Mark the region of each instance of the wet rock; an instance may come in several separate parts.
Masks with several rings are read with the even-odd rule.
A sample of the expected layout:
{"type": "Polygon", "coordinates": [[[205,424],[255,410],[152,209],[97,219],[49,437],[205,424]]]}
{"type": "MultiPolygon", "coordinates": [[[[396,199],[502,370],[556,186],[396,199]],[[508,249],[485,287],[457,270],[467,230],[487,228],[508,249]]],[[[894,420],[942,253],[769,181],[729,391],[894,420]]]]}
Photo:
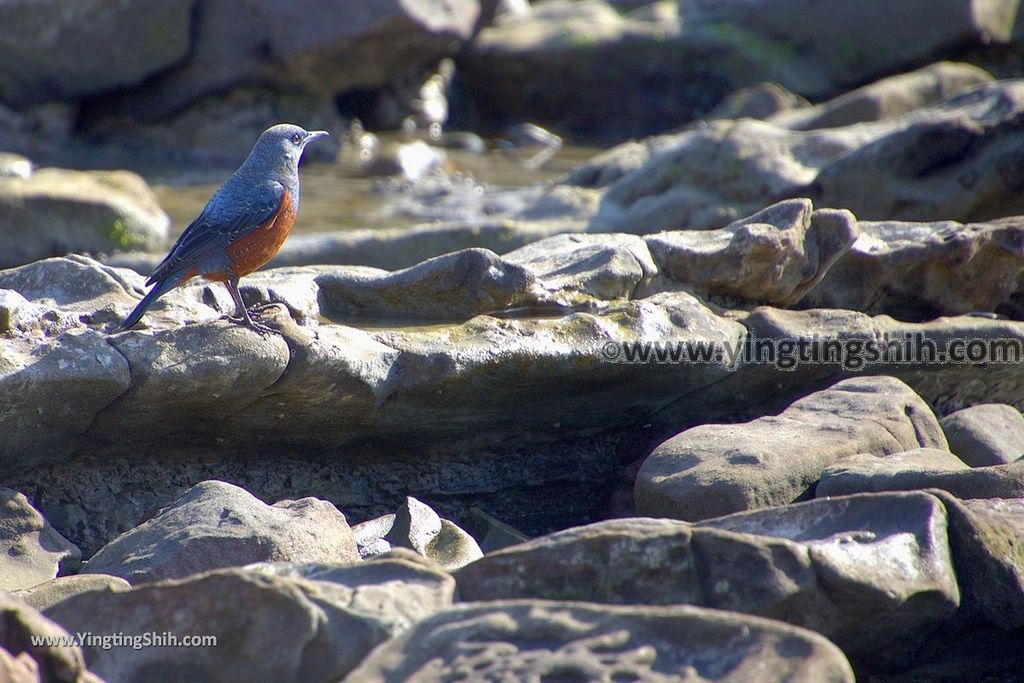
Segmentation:
{"type": "Polygon", "coordinates": [[[20,5],[6,5],[0,9],[0,23],[7,28],[0,49],[0,101],[17,107],[59,99],[72,99],[133,84],[180,61],[188,52],[193,2],[125,2],[112,5],[96,0],[79,0],[73,4],[49,0],[34,4],[29,13],[20,5]]]}
{"type": "Polygon", "coordinates": [[[660,272],[669,280],[683,284],[703,297],[721,297],[786,306],[797,302],[820,282],[833,264],[842,257],[858,237],[857,220],[848,212],[825,209],[814,211],[810,201],[801,198],[782,202],[717,231],[679,231],[653,234],[645,238],[660,272]]]}
{"type": "Polygon", "coordinates": [[[94,591],[120,591],[127,590],[131,587],[129,583],[120,577],[100,574],[90,574],[86,573],[59,577],[41,583],[34,586],[11,592],[14,596],[40,611],[46,610],[64,600],[79,594],[94,591]]]}
{"type": "Polygon", "coordinates": [[[280,501],[269,507],[241,488],[220,481],[207,481],[192,487],[158,515],[110,542],[90,559],[84,571],[122,577],[134,585],[184,577],[211,569],[244,565],[260,561],[320,562],[346,563],[358,560],[354,539],[344,516],[331,504],[315,498],[280,501]]]}
{"type": "Polygon", "coordinates": [[[67,631],[24,602],[0,590],[0,675],[7,674],[11,683],[36,683],[40,681],[67,683],[103,683],[100,679],[87,670],[81,648],[74,645],[32,645],[32,636],[47,638],[73,638],[67,631]]]}
{"type": "Polygon", "coordinates": [[[323,312],[329,315],[360,315],[443,320],[529,305],[535,302],[534,279],[526,269],[485,250],[469,249],[427,260],[410,268],[391,273],[367,269],[350,269],[318,276],[317,281],[323,312]]]}
{"type": "Polygon", "coordinates": [[[31,587],[56,577],[58,573],[72,571],[77,568],[81,558],[80,550],[60,535],[30,503],[24,495],[13,490],[0,488],[0,589],[9,591],[31,587]]]}
{"type": "Polygon", "coordinates": [[[393,548],[409,548],[424,557],[431,559],[447,570],[457,569],[481,557],[482,551],[473,537],[449,520],[440,518],[430,507],[412,497],[407,497],[404,505],[395,513],[362,523],[353,528],[360,555],[365,558],[391,552],[393,548]]]}
{"type": "Polygon", "coordinates": [[[387,627],[392,636],[399,635],[420,621],[452,605],[456,585],[452,576],[413,551],[399,547],[382,556],[371,558],[364,562],[343,566],[316,564],[271,563],[247,566],[249,571],[331,584],[332,588],[350,591],[348,607],[355,611],[370,615],[387,627]]]}
{"type": "Polygon", "coordinates": [[[701,425],[681,433],[657,447],[645,461],[638,474],[635,489],[637,510],[640,514],[690,520],[706,519],[728,513],[788,503],[808,494],[824,468],[846,455],[861,453],[889,454],[921,447],[946,448],[945,438],[930,408],[905,384],[888,376],[844,380],[823,391],[801,398],[777,416],[763,417],[741,425],[701,425]]]}
{"type": "Polygon", "coordinates": [[[991,83],[995,80],[991,74],[971,64],[954,62],[939,62],[914,71],[886,78],[850,91],[819,105],[799,109],[793,108],[768,116],[757,116],[795,130],[808,130],[837,127],[898,117],[928,106],[965,89],[991,83]]]}
{"type": "Polygon", "coordinates": [[[945,508],[934,496],[916,493],[822,499],[781,508],[736,514],[703,523],[726,533],[706,536],[694,530],[694,547],[699,557],[714,555],[717,559],[702,576],[710,607],[749,611],[811,628],[830,638],[848,654],[856,666],[875,671],[905,667],[912,662],[921,642],[952,615],[961,601],[950,555],[945,508]],[[886,630],[871,627],[885,622],[886,630]]]}
{"type": "Polygon", "coordinates": [[[962,616],[966,621],[983,621],[1007,630],[1024,627],[1024,538],[1021,531],[1024,520],[1024,500],[999,498],[978,500],[961,500],[945,492],[932,492],[942,500],[948,510],[950,542],[957,577],[963,597],[962,616]]]}
{"type": "Polygon", "coordinates": [[[11,267],[50,256],[59,256],[69,252],[106,252],[122,250],[162,248],[168,236],[169,219],[160,208],[154,196],[140,177],[125,171],[73,171],[58,169],[42,169],[27,177],[0,177],[0,268],[11,267]]]}
{"type": "Polygon", "coordinates": [[[137,636],[150,633],[180,643],[186,637],[216,637],[216,643],[191,647],[102,647],[102,641],[87,642],[83,649],[91,670],[106,679],[126,682],[218,680],[223,681],[335,681],[357,665],[371,649],[391,636],[393,615],[368,603],[366,612],[354,603],[353,590],[342,585],[262,574],[254,571],[231,569],[205,573],[182,580],[160,581],[120,592],[94,591],[68,598],[47,610],[46,615],[72,632],[137,636]],[[239,666],[239,653],[244,653],[244,666],[239,666]]]}
{"type": "Polygon", "coordinates": [[[960,498],[968,499],[981,498],[1011,498],[1024,497],[1024,459],[1010,464],[971,468],[964,470],[909,470],[892,472],[867,468],[861,471],[856,467],[846,467],[839,463],[824,472],[815,494],[822,496],[862,492],[897,491],[935,489],[947,491],[960,498]]]}
{"type": "Polygon", "coordinates": [[[603,680],[616,676],[644,680],[665,680],[697,676],[703,680],[740,681],[754,677],[773,680],[816,681],[853,681],[853,675],[843,654],[830,643],[812,632],[763,619],[691,607],[619,606],[538,601],[515,601],[453,607],[417,625],[413,630],[379,648],[344,680],[352,682],[406,680],[420,676],[540,679],[553,676],[582,680],[603,680]]]}
{"type": "Polygon", "coordinates": [[[945,417],[940,422],[952,450],[963,461],[974,467],[1009,463],[1024,457],[1024,417],[1014,406],[1002,404],[982,404],[963,409],[945,417]]]}
{"type": "Polygon", "coordinates": [[[380,87],[419,67],[433,64],[458,50],[461,43],[471,36],[480,9],[476,0],[416,3],[398,1],[349,3],[344,14],[325,13],[316,2],[303,1],[284,5],[264,0],[247,0],[242,10],[235,2],[215,0],[201,3],[197,8],[191,51],[182,62],[135,89],[102,99],[100,110],[114,115],[128,113],[152,123],[175,113],[204,96],[220,93],[242,84],[260,83],[287,92],[314,93],[326,102],[347,89],[380,87]]]}
{"type": "Polygon", "coordinates": [[[661,230],[718,228],[782,198],[809,196],[817,206],[847,208],[862,220],[981,221],[1017,214],[1017,169],[1022,167],[1017,120],[1024,109],[1024,81],[1002,81],[965,90],[933,105],[902,116],[869,123],[809,131],[795,131],[773,123],[748,119],[711,121],[676,134],[608,152],[602,165],[594,164],[570,178],[582,182],[627,172],[609,185],[598,212],[590,224],[590,230],[647,233],[661,230]],[[863,173],[865,168],[884,169],[878,173],[863,173]]]}
{"type": "Polygon", "coordinates": [[[930,476],[939,473],[959,472],[970,468],[951,452],[934,448],[919,448],[908,451],[881,456],[870,454],[857,454],[844,457],[824,469],[815,490],[816,497],[836,496],[871,491],[888,491],[927,489],[930,476]]]}
{"type": "Polygon", "coordinates": [[[992,311],[1010,302],[1024,276],[1024,223],[1017,217],[988,222],[963,225],[955,222],[920,223],[891,221],[883,222],[859,221],[860,237],[802,303],[806,306],[849,309],[872,313],[884,313],[908,320],[926,320],[941,315],[958,315],[976,311],[992,311]]]}
{"type": "Polygon", "coordinates": [[[558,301],[569,304],[577,300],[591,298],[602,302],[633,298],[657,274],[658,269],[644,240],[634,235],[612,234],[593,235],[585,234],[563,234],[535,242],[510,252],[503,257],[506,261],[522,265],[536,277],[539,285],[558,301]]]}

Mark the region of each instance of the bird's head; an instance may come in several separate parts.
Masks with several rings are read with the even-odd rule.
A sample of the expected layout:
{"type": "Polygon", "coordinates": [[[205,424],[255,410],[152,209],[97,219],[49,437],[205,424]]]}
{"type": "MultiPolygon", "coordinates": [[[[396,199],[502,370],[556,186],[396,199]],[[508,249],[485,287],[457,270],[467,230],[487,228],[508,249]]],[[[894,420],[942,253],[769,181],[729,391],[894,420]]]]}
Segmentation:
{"type": "Polygon", "coordinates": [[[254,148],[254,154],[267,160],[278,160],[290,162],[296,166],[307,144],[318,138],[328,136],[327,131],[308,131],[296,125],[284,123],[272,126],[261,134],[254,148]]]}

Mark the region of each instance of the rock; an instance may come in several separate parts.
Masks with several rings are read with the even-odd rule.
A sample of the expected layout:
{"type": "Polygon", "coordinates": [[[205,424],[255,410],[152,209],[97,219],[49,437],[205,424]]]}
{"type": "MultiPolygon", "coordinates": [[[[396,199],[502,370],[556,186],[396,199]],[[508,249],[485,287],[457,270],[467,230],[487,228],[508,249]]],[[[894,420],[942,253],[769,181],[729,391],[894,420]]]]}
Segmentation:
{"type": "MultiPolygon", "coordinates": [[[[667,139],[658,139],[652,146],[659,150],[640,166],[608,185],[598,211],[588,227],[592,231],[648,234],[667,230],[720,228],[785,197],[801,196],[805,187],[812,183],[824,159],[856,148],[868,134],[843,130],[812,134],[792,131],[764,122],[746,119],[738,121],[724,120],[712,121],[667,139]]],[[[624,163],[611,154],[612,163],[619,169],[624,163]]],[[[588,174],[605,175],[604,170],[592,169],[588,174]]],[[[845,206],[840,203],[824,204],[820,206],[845,206]]],[[[621,171],[611,170],[612,176],[621,171]]]]}
{"type": "Polygon", "coordinates": [[[319,4],[310,0],[283,5],[265,0],[247,0],[242,8],[232,1],[210,0],[197,5],[191,51],[181,63],[131,90],[103,98],[96,108],[113,116],[128,114],[148,122],[159,121],[208,95],[216,95],[238,85],[257,83],[288,93],[309,93],[327,102],[340,92],[360,88],[377,88],[455,52],[471,36],[480,10],[477,0],[439,0],[427,3],[411,3],[401,0],[349,3],[344,14],[325,13],[319,4]]]}
{"type": "Polygon", "coordinates": [[[155,582],[121,592],[93,591],[68,598],[47,610],[47,616],[73,632],[95,634],[83,647],[91,670],[109,680],[126,682],[218,680],[227,683],[235,681],[336,681],[358,664],[371,649],[391,636],[396,616],[383,605],[353,597],[359,591],[337,584],[276,576],[236,568],[203,573],[186,579],[155,582]],[[122,647],[103,647],[108,634],[123,634],[130,639],[140,639],[149,634],[153,646],[136,649],[132,640],[122,647]],[[207,639],[192,647],[156,646],[183,642],[186,637],[207,639]],[[239,653],[245,653],[244,666],[239,666],[239,653]]]}
{"type": "Polygon", "coordinates": [[[104,336],[90,329],[74,329],[43,339],[23,337],[5,340],[0,347],[0,430],[5,436],[0,442],[0,472],[7,476],[30,468],[66,462],[75,450],[90,442],[86,434],[100,412],[128,389],[131,379],[128,362],[106,342],[104,336]]]}
{"type": "Polygon", "coordinates": [[[993,401],[1014,403],[1024,390],[1024,375],[1014,349],[1024,349],[1024,323],[981,316],[964,316],[941,318],[918,324],[902,322],[885,315],[870,316],[846,310],[820,309],[796,311],[759,307],[741,318],[749,334],[752,355],[766,340],[766,362],[752,363],[717,387],[730,400],[755,401],[759,390],[778,396],[805,393],[807,388],[835,382],[843,377],[859,377],[866,373],[890,375],[904,381],[942,415],[969,405],[993,401]],[[974,361],[968,362],[967,347],[971,347],[974,361]],[[795,351],[803,343],[805,351],[795,351]]]}
{"type": "Polygon", "coordinates": [[[54,578],[60,573],[76,570],[81,560],[81,551],[59,534],[32,505],[24,495],[13,490],[0,488],[0,589],[9,591],[31,587],[54,578]]]}
{"type": "Polygon", "coordinates": [[[694,546],[699,558],[711,554],[721,559],[702,575],[709,605],[722,609],[749,611],[814,629],[839,645],[859,669],[878,671],[897,670],[913,662],[921,642],[950,617],[961,602],[950,555],[945,508],[933,496],[915,493],[823,499],[775,509],[736,514],[708,521],[702,524],[728,533],[706,536],[694,531],[694,546]],[[871,627],[885,622],[886,630],[871,627]]]}
{"type": "Polygon", "coordinates": [[[536,599],[628,604],[672,605],[677,604],[705,605],[700,569],[694,551],[690,523],[664,519],[631,518],[605,521],[560,531],[492,552],[455,572],[460,598],[465,601],[536,599]]]}
{"type": "Polygon", "coordinates": [[[590,298],[602,301],[626,300],[635,298],[657,273],[658,269],[644,240],[634,235],[610,234],[595,235],[583,234],[563,234],[535,242],[510,252],[503,257],[506,261],[521,265],[533,274],[544,289],[559,302],[567,304],[590,298]]]}
{"type": "Polygon", "coordinates": [[[816,496],[841,495],[857,492],[902,491],[936,489],[947,491],[960,498],[969,499],[1010,498],[1024,497],[1024,459],[1010,464],[955,470],[908,470],[891,472],[871,470],[861,471],[854,467],[846,467],[839,463],[824,472],[816,490],[816,496]]]}
{"type": "Polygon", "coordinates": [[[368,615],[384,625],[392,636],[400,635],[418,622],[452,605],[456,585],[452,576],[413,551],[399,547],[380,557],[371,558],[364,562],[345,566],[315,564],[267,563],[247,566],[248,570],[282,577],[303,579],[312,582],[324,582],[339,590],[348,590],[350,594],[348,606],[351,610],[368,615]]]}
{"type": "Polygon", "coordinates": [[[444,570],[454,570],[480,558],[483,554],[478,544],[471,536],[450,520],[442,519],[428,506],[412,497],[407,497],[405,502],[395,514],[388,515],[356,525],[353,530],[361,557],[366,558],[391,552],[393,548],[409,548],[421,556],[437,562],[444,570]]]}
{"type": "Polygon", "coordinates": [[[323,311],[329,315],[362,315],[443,320],[529,305],[536,300],[533,279],[528,271],[485,250],[469,249],[425,261],[418,265],[398,272],[388,273],[367,269],[356,270],[351,268],[321,275],[317,280],[323,311]]]}
{"type": "Polygon", "coordinates": [[[1021,524],[1024,520],[1024,502],[1019,498],[1013,499],[961,500],[943,491],[933,491],[946,505],[949,517],[950,545],[957,577],[963,597],[961,616],[966,621],[983,621],[1006,630],[1024,627],[1024,547],[1022,543],[1021,524]]]}
{"type": "Polygon", "coordinates": [[[812,307],[842,308],[870,313],[884,313],[907,320],[927,320],[942,315],[959,315],[977,311],[993,311],[1009,304],[1019,288],[1017,282],[1024,274],[1024,223],[1017,217],[988,222],[963,225],[955,222],[921,223],[891,221],[883,222],[859,221],[860,237],[801,304],[812,307]]]}
{"type": "Polygon", "coordinates": [[[803,111],[812,107],[808,101],[777,83],[767,82],[744,87],[729,95],[707,115],[707,119],[730,119],[751,118],[763,120],[772,119],[784,112],[803,111]]]}
{"type": "Polygon", "coordinates": [[[184,577],[211,569],[244,565],[260,561],[320,562],[346,563],[359,560],[352,533],[344,517],[332,504],[313,498],[280,501],[268,507],[243,489],[224,482],[206,481],[187,490],[169,507],[153,518],[113,540],[91,558],[84,571],[122,577],[134,585],[184,577]]]}
{"type": "Polygon", "coordinates": [[[123,2],[112,6],[100,0],[78,0],[70,5],[59,0],[46,0],[34,4],[31,12],[25,12],[22,6],[5,4],[0,10],[0,24],[7,27],[0,49],[0,101],[16,107],[59,99],[73,99],[134,84],[184,58],[189,50],[193,2],[123,2]]]}
{"type": "Polygon", "coordinates": [[[854,212],[862,220],[955,220],[973,222],[1020,214],[1014,189],[1024,182],[1022,171],[1024,134],[1017,123],[1024,108],[1024,81],[1002,81],[958,93],[930,107],[891,121],[895,124],[882,134],[840,157],[832,157],[821,168],[806,194],[821,206],[842,206],[854,212]],[[865,168],[877,169],[877,173],[864,173],[865,168]]]}
{"type": "MultiPolygon", "coordinates": [[[[903,3],[897,8],[878,0],[851,5],[838,0],[816,3],[812,6],[771,0],[752,3],[739,0],[711,4],[707,9],[696,3],[705,15],[696,15],[707,22],[724,22],[738,39],[765,41],[781,50],[788,46],[792,57],[794,49],[801,63],[810,63],[824,75],[831,91],[863,83],[875,77],[893,72],[897,68],[947,51],[952,52],[963,44],[1005,43],[1009,40],[1015,16],[1012,2],[987,3],[974,0],[942,0],[938,3],[919,0],[903,3]],[[914,27],[924,26],[932,11],[942,12],[945,21],[930,24],[924,32],[914,27]],[[850,41],[850,36],[871,33],[871,41],[850,41]]],[[[808,96],[822,93],[794,88],[808,96]]]]}
{"type": "Polygon", "coordinates": [[[858,233],[856,219],[848,212],[825,209],[814,211],[810,201],[802,198],[782,202],[717,231],[681,231],[658,233],[645,238],[660,273],[671,281],[681,283],[704,298],[720,297],[785,306],[799,302],[807,292],[813,289],[856,240],[858,233]]]}
{"type": "Polygon", "coordinates": [[[857,454],[844,457],[824,469],[815,490],[815,497],[838,496],[869,491],[883,491],[916,490],[926,488],[931,476],[935,474],[961,471],[970,469],[965,463],[950,452],[934,448],[920,448],[882,456],[870,454],[857,454]]]}
{"type": "Polygon", "coordinates": [[[796,131],[773,123],[748,119],[709,121],[680,132],[607,152],[602,161],[575,172],[568,180],[596,184],[610,183],[588,229],[603,232],[651,233],[661,230],[718,228],[786,197],[810,197],[817,206],[849,208],[860,220],[983,221],[1018,214],[1016,169],[1022,168],[1017,120],[1024,108],[1024,81],[1000,81],[959,92],[931,106],[881,121],[810,131],[796,131]],[[879,168],[885,172],[866,174],[863,168],[879,168]]]}
{"type": "Polygon", "coordinates": [[[9,675],[2,679],[14,683],[35,683],[39,681],[69,683],[104,683],[87,670],[81,648],[73,644],[60,645],[54,644],[32,645],[32,637],[73,640],[73,636],[61,627],[25,603],[0,590],[0,676],[9,675]]]}
{"type": "Polygon", "coordinates": [[[853,681],[853,675],[845,658],[835,646],[814,633],[769,620],[691,607],[617,606],[539,601],[519,601],[462,605],[440,613],[378,649],[344,680],[366,682],[433,678],[540,679],[553,676],[574,680],[611,680],[614,676],[641,680],[676,680],[695,677],[712,681],[738,681],[750,679],[808,681],[853,681]]]}
{"type": "Polygon", "coordinates": [[[633,519],[613,520],[562,531],[490,554],[456,572],[460,596],[465,600],[545,599],[623,604],[696,605],[768,617],[815,630],[842,647],[845,653],[867,670],[883,670],[908,664],[921,642],[953,613],[960,600],[947,542],[945,509],[934,497],[922,494],[886,494],[822,500],[714,519],[696,526],[672,520],[633,519]],[[883,631],[871,627],[879,620],[888,624],[883,631]]]}
{"type": "Polygon", "coordinates": [[[945,417],[940,422],[951,449],[963,461],[974,467],[1010,463],[1024,456],[1024,416],[1013,406],[1002,404],[982,404],[963,409],[945,417]]]}
{"type": "Polygon", "coordinates": [[[91,426],[90,435],[99,443],[115,443],[134,430],[146,430],[156,439],[180,429],[175,423],[180,419],[191,424],[190,430],[202,431],[204,423],[210,428],[253,403],[262,393],[281,379],[289,360],[287,345],[280,337],[260,335],[249,329],[223,321],[214,323],[192,324],[179,329],[163,330],[154,334],[134,332],[111,339],[109,345],[132,369],[131,386],[115,410],[105,412],[91,426]]]}
{"type": "Polygon", "coordinates": [[[908,386],[887,376],[844,380],[827,389],[797,400],[778,416],[763,417],[741,425],[702,425],[686,431],[658,446],[646,459],[637,476],[635,491],[637,509],[640,514],[690,520],[706,519],[728,513],[788,503],[808,494],[824,468],[843,456],[858,453],[888,454],[920,447],[946,448],[945,439],[931,410],[908,386]]]}
{"type": "Polygon", "coordinates": [[[54,578],[31,587],[13,591],[12,594],[35,609],[43,611],[73,596],[92,591],[111,591],[115,592],[127,590],[131,587],[129,583],[120,577],[98,574],[78,574],[54,578]]]}
{"type": "Polygon", "coordinates": [[[107,252],[121,250],[162,248],[168,236],[169,219],[159,207],[154,196],[140,177],[125,171],[73,171],[58,169],[42,169],[27,177],[0,177],[0,268],[15,266],[49,256],[59,256],[69,252],[107,252]]]}
{"type": "Polygon", "coordinates": [[[968,63],[950,62],[938,62],[914,71],[886,78],[850,91],[819,105],[801,108],[790,108],[768,116],[755,116],[795,130],[809,130],[838,127],[898,117],[931,105],[960,91],[994,82],[994,77],[982,69],[968,63]]]}
{"type": "Polygon", "coordinates": [[[753,3],[742,0],[723,2],[651,3],[659,11],[622,12],[617,3],[546,2],[523,14],[500,18],[471,44],[458,63],[483,118],[494,123],[528,119],[579,135],[603,134],[617,140],[667,131],[706,114],[730,94],[742,88],[772,81],[811,100],[820,100],[942,54],[961,54],[964,46],[1009,42],[1017,5],[1011,0],[985,4],[976,0],[944,0],[940,7],[921,0],[903,4],[884,28],[877,24],[887,6],[868,4],[849,5],[833,0],[809,8],[802,4],[767,0],[753,3]],[[909,27],[926,25],[933,9],[948,19],[923,32],[909,27]],[[873,39],[851,46],[850,35],[868,35],[873,39]],[[566,81],[577,85],[566,94],[566,81]]]}
{"type": "Polygon", "coordinates": [[[479,546],[483,553],[488,553],[526,541],[528,537],[522,532],[488,514],[479,508],[475,507],[470,509],[469,518],[465,526],[474,539],[479,539],[479,546]]]}

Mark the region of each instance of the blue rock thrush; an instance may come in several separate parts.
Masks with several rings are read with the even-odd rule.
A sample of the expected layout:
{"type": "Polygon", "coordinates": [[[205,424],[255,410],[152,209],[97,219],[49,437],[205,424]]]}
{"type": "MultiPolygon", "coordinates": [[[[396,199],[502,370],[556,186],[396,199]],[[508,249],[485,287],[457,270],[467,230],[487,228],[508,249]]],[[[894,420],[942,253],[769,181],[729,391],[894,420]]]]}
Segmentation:
{"type": "Polygon", "coordinates": [[[307,131],[292,124],[280,124],[263,131],[246,160],[214,194],[198,217],[185,229],[168,254],[148,278],[146,285],[155,285],[120,326],[126,330],[137,324],[147,309],[159,296],[198,275],[207,280],[223,282],[232,296],[239,316],[227,318],[263,334],[276,331],[253,320],[243,302],[238,289],[239,279],[259,268],[275,255],[289,234],[297,213],[300,197],[298,163],[305,147],[313,139],[328,135],[325,131],[307,131]]]}

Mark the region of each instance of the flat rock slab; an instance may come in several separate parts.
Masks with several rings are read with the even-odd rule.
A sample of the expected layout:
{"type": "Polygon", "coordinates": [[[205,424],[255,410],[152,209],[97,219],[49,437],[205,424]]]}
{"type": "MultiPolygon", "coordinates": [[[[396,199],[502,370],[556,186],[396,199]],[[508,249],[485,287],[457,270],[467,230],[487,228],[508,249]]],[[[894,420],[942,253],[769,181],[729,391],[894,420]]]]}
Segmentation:
{"type": "Polygon", "coordinates": [[[954,470],[893,470],[866,468],[856,465],[848,467],[839,462],[823,471],[822,478],[815,491],[816,496],[842,495],[857,493],[935,489],[946,491],[961,499],[1015,498],[1024,497],[1024,459],[1010,464],[954,470]]]}
{"type": "Polygon", "coordinates": [[[677,521],[640,518],[607,521],[559,532],[494,552],[456,572],[460,595],[464,600],[529,599],[575,600],[619,604],[692,604],[773,618],[821,632],[861,665],[876,670],[908,664],[922,641],[958,608],[959,594],[948,545],[945,510],[938,500],[925,494],[887,494],[828,499],[718,518],[695,525],[677,521]],[[883,631],[872,627],[881,618],[888,626],[883,631]]]}
{"type": "Polygon", "coordinates": [[[690,429],[658,446],[644,462],[638,474],[635,487],[637,509],[641,514],[691,520],[699,520],[739,511],[790,503],[802,495],[818,480],[823,469],[845,455],[860,453],[888,454],[920,447],[946,448],[945,438],[931,409],[905,384],[888,376],[844,380],[823,391],[799,399],[780,414],[737,425],[703,425],[690,429]]]}
{"type": "Polygon", "coordinates": [[[938,473],[960,472],[970,469],[964,462],[948,451],[932,448],[921,448],[882,456],[867,454],[857,454],[844,457],[824,469],[814,491],[817,498],[873,491],[912,490],[928,487],[919,484],[928,481],[929,477],[938,473]],[[915,479],[919,485],[914,485],[915,479]]]}
{"type": "Polygon", "coordinates": [[[395,549],[384,555],[360,563],[344,566],[321,564],[263,563],[246,566],[247,570],[264,574],[331,584],[332,590],[339,594],[345,589],[349,592],[348,608],[371,617],[385,626],[393,636],[401,634],[418,622],[452,605],[456,587],[455,579],[436,564],[407,549],[395,549]]]}
{"type": "Polygon", "coordinates": [[[466,565],[482,557],[483,553],[473,537],[450,520],[441,518],[431,507],[408,495],[405,502],[396,512],[355,525],[353,530],[360,556],[364,558],[377,556],[390,552],[395,548],[408,548],[423,557],[438,563],[444,569],[450,571],[466,565]]]}
{"type": "Polygon", "coordinates": [[[24,589],[13,591],[12,595],[24,601],[35,609],[43,611],[70,597],[83,593],[100,590],[116,591],[130,589],[130,584],[122,578],[108,575],[86,573],[58,577],[24,589]]]}
{"type": "Polygon", "coordinates": [[[106,680],[144,683],[150,681],[290,681],[299,682],[336,680],[355,667],[372,648],[392,636],[393,616],[382,609],[383,619],[353,608],[353,589],[341,585],[265,574],[247,570],[229,569],[201,574],[187,579],[156,582],[124,591],[93,591],[69,598],[46,610],[46,615],[70,631],[97,634],[123,634],[132,639],[152,632],[182,642],[185,637],[214,637],[217,643],[190,647],[103,647],[102,640],[85,643],[84,653],[91,670],[106,680]]]}
{"type": "Polygon", "coordinates": [[[314,498],[281,501],[269,506],[239,487],[220,481],[207,481],[193,486],[158,515],[116,538],[97,552],[85,567],[87,572],[119,576],[134,584],[178,578],[217,568],[245,565],[262,561],[320,562],[345,563],[359,561],[355,540],[343,514],[328,502],[314,498]]]}
{"type": "Polygon", "coordinates": [[[81,552],[75,545],[60,535],[38,511],[34,508],[23,494],[7,489],[0,488],[0,589],[9,591],[31,587],[55,578],[59,572],[77,569],[81,559],[81,552]]]}
{"type": "Polygon", "coordinates": [[[764,619],[696,607],[618,606],[546,601],[513,601],[462,605],[442,612],[374,651],[345,681],[353,683],[422,679],[525,680],[613,680],[617,677],[654,682],[686,680],[723,681],[776,680],[803,681],[853,681],[853,675],[845,658],[835,646],[813,632],[764,619]]]}
{"type": "Polygon", "coordinates": [[[982,404],[969,407],[946,416],[940,422],[952,451],[971,466],[997,465],[1012,462],[1024,456],[1024,415],[1014,406],[1003,404],[982,404]]]}

